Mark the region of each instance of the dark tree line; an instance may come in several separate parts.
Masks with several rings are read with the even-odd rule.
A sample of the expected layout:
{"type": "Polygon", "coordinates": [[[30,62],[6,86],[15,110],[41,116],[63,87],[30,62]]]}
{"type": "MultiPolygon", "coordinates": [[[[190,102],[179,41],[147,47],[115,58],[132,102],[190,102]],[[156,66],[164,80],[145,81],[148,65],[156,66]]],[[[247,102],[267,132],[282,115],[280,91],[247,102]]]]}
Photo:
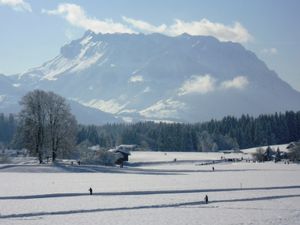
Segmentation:
{"type": "Polygon", "coordinates": [[[8,116],[4,115],[4,113],[0,113],[0,148],[2,145],[2,147],[6,146],[10,144],[12,140],[16,130],[17,124],[15,117],[13,114],[9,114],[8,116]]]}
{"type": "MultiPolygon", "coordinates": [[[[188,124],[175,123],[171,124],[148,122],[143,122],[131,124],[109,124],[101,126],[89,125],[91,126],[78,125],[76,144],[99,145],[104,148],[110,148],[120,144],[136,144],[141,148],[146,150],[163,151],[214,151],[232,149],[239,149],[268,145],[290,143],[288,142],[300,140],[300,112],[289,111],[285,113],[277,113],[269,115],[262,115],[256,118],[246,115],[244,115],[239,118],[228,116],[220,120],[213,120],[204,123],[188,124]]],[[[0,113],[0,142],[6,145],[11,143],[16,130],[17,122],[13,115],[5,116],[0,113]]]]}
{"type": "Polygon", "coordinates": [[[175,123],[171,124],[148,122],[143,122],[132,124],[110,124],[102,126],[80,126],[77,138],[77,143],[87,142],[93,145],[98,145],[109,148],[119,144],[136,144],[145,149],[160,151],[215,151],[229,149],[239,149],[265,145],[281,144],[295,141],[300,139],[300,112],[287,111],[286,113],[277,113],[270,115],[262,115],[256,118],[252,117],[248,115],[244,115],[239,118],[228,116],[220,120],[213,120],[204,123],[188,124],[175,123]]]}

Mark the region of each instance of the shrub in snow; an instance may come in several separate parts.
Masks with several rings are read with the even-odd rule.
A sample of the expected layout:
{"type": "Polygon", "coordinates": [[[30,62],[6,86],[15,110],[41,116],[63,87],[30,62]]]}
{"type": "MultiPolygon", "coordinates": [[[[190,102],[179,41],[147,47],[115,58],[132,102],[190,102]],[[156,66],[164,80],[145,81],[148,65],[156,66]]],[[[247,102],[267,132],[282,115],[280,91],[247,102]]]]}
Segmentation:
{"type": "Polygon", "coordinates": [[[253,153],[253,158],[255,161],[262,162],[264,161],[264,149],[262,148],[257,148],[255,153],[253,153]]]}
{"type": "Polygon", "coordinates": [[[79,149],[80,155],[80,159],[82,163],[89,164],[106,165],[110,165],[110,166],[114,165],[118,158],[117,154],[104,150],[99,150],[95,151],[84,147],[82,147],[79,149]]]}
{"type": "Polygon", "coordinates": [[[10,158],[6,155],[2,154],[0,154],[0,163],[4,164],[5,163],[10,163],[11,162],[10,158]]]}
{"type": "Polygon", "coordinates": [[[298,144],[295,144],[295,146],[291,148],[288,154],[288,158],[293,161],[300,161],[300,143],[296,143],[298,144]]]}

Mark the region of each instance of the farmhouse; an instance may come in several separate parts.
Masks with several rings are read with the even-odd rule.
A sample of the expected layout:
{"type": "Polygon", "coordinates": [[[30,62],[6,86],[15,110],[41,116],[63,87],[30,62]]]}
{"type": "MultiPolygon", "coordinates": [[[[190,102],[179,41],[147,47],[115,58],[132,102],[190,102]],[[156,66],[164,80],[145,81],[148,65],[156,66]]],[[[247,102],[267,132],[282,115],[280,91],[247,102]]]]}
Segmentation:
{"type": "Polygon", "coordinates": [[[289,150],[295,148],[298,144],[299,146],[300,142],[291,142],[291,144],[290,142],[286,148],[287,149],[289,150]]]}
{"type": "Polygon", "coordinates": [[[129,159],[130,151],[133,151],[136,147],[136,145],[120,145],[113,149],[108,150],[113,153],[118,154],[119,158],[117,159],[116,164],[121,164],[125,161],[128,161],[129,159]]]}

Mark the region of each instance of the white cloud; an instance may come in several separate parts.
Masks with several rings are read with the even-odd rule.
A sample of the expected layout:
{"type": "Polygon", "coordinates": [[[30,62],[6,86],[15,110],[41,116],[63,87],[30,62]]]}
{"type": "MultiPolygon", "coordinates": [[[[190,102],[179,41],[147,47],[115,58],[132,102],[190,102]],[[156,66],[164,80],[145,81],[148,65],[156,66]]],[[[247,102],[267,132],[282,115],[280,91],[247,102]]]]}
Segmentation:
{"type": "Polygon", "coordinates": [[[150,23],[140,20],[136,20],[131,18],[125,17],[123,16],[122,18],[123,20],[139,30],[146,33],[165,33],[167,28],[168,27],[164,24],[163,24],[159,26],[155,26],[150,24],[150,23]]]}
{"type": "Polygon", "coordinates": [[[94,99],[87,102],[80,101],[80,103],[86,106],[94,108],[101,110],[105,112],[112,113],[117,113],[121,110],[126,106],[126,104],[122,105],[116,100],[114,99],[106,100],[102,100],[94,99]]]}
{"type": "Polygon", "coordinates": [[[134,75],[136,76],[131,76],[129,80],[129,82],[135,83],[138,82],[143,82],[144,80],[142,76],[140,75],[134,75]]]}
{"type": "Polygon", "coordinates": [[[192,35],[200,35],[213,36],[221,41],[228,41],[244,43],[251,41],[253,39],[249,32],[239,22],[235,22],[233,26],[227,26],[220,23],[216,23],[212,22],[205,18],[199,21],[186,22],[182,20],[176,19],[172,25],[168,26],[164,24],[157,26],[155,26],[147,22],[140,20],[136,20],[131,18],[123,17],[123,20],[139,30],[143,32],[150,33],[154,32],[161,33],[172,36],[176,36],[185,33],[192,35]]]}
{"type": "MultiPolygon", "coordinates": [[[[110,19],[99,20],[99,19],[89,17],[81,6],[74,4],[62,3],[64,4],[59,4],[57,8],[53,10],[47,10],[43,9],[42,12],[51,15],[56,15],[61,16],[68,21],[71,25],[89,30],[91,30],[96,33],[137,33],[137,31],[144,33],[160,33],[171,36],[176,36],[185,33],[192,35],[200,35],[213,36],[221,41],[228,41],[244,43],[252,40],[252,37],[245,27],[244,27],[238,22],[236,22],[232,25],[226,25],[219,23],[212,22],[205,18],[198,21],[193,21],[187,22],[179,19],[175,19],[173,24],[169,25],[163,24],[156,26],[148,22],[123,16],[122,19],[124,23],[115,22],[110,19]]],[[[0,0],[1,1],[9,1],[7,0],[0,0]]],[[[23,1],[21,0],[13,0],[16,1],[23,1]]]]}
{"type": "Polygon", "coordinates": [[[47,10],[43,9],[41,13],[45,13],[49,15],[57,15],[61,16],[68,21],[71,25],[89,30],[90,30],[96,33],[135,33],[135,32],[126,26],[120,23],[117,23],[110,19],[100,20],[99,20],[95,18],[91,18],[87,16],[83,8],[82,9],[79,5],[73,4],[63,3],[65,4],[59,4],[57,8],[58,9],[51,10],[47,10]]]}
{"type": "Polygon", "coordinates": [[[203,76],[201,75],[194,75],[188,80],[184,82],[182,86],[179,90],[178,95],[181,96],[189,94],[206,94],[210,92],[224,90],[233,89],[237,89],[241,90],[246,88],[246,87],[249,83],[247,77],[243,76],[238,76],[236,77],[231,80],[226,80],[222,82],[218,82],[215,78],[208,74],[207,74],[203,76]]]}
{"type": "Polygon", "coordinates": [[[143,93],[147,93],[151,91],[151,89],[148,85],[143,91],[143,93]]]}
{"type": "Polygon", "coordinates": [[[207,74],[203,76],[200,75],[196,76],[195,75],[191,77],[192,78],[184,82],[183,86],[179,89],[179,93],[178,95],[180,96],[188,94],[196,93],[201,94],[205,94],[209,92],[211,92],[215,90],[215,86],[216,80],[211,76],[207,74]]]}
{"type": "Polygon", "coordinates": [[[141,115],[148,118],[178,118],[178,110],[183,109],[185,106],[185,104],[181,102],[171,99],[167,99],[165,100],[161,100],[157,102],[151,106],[141,111],[140,112],[141,115]]]}
{"type": "Polygon", "coordinates": [[[263,50],[262,48],[261,53],[268,55],[277,55],[278,54],[278,50],[275,48],[268,48],[270,49],[266,48],[264,49],[263,50]]]}
{"type": "Polygon", "coordinates": [[[177,19],[174,24],[169,27],[168,32],[172,35],[178,35],[183,33],[187,33],[191,35],[204,35],[213,36],[222,41],[228,41],[239,42],[244,43],[250,41],[252,38],[248,31],[239,23],[235,22],[233,26],[227,26],[220,23],[216,23],[212,22],[207,19],[203,19],[199,21],[186,22],[177,19]]]}
{"type": "Polygon", "coordinates": [[[248,79],[246,78],[248,77],[242,76],[238,76],[232,79],[233,80],[228,80],[221,83],[221,88],[226,89],[244,89],[249,83],[248,79]]]}
{"type": "Polygon", "coordinates": [[[22,0],[0,0],[0,5],[6,5],[17,11],[25,11],[32,12],[32,9],[30,4],[22,0]]]}

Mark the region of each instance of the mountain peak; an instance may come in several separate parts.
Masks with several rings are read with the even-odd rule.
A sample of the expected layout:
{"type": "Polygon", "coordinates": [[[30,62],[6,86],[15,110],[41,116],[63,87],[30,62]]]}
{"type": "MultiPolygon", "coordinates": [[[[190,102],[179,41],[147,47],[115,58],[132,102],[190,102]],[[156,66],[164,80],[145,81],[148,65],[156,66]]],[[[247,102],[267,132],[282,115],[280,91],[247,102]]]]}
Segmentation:
{"type": "Polygon", "coordinates": [[[96,33],[91,30],[87,30],[84,34],[82,38],[82,39],[89,36],[93,36],[98,35],[96,33]]]}
{"type": "Polygon", "coordinates": [[[148,34],[97,34],[91,31],[86,31],[82,38],[73,41],[62,47],[59,55],[41,66],[30,70],[24,74],[18,82],[29,90],[36,88],[51,90],[69,99],[76,100],[79,104],[109,113],[115,117],[122,118],[127,121],[146,120],[164,120],[195,122],[218,118],[228,115],[238,116],[242,114],[258,115],[258,114],[300,109],[300,94],[284,82],[251,52],[247,50],[240,44],[228,42],[220,42],[216,38],[208,36],[193,36],[185,33],[175,37],[166,36],[158,33],[148,34]]]}
{"type": "Polygon", "coordinates": [[[182,33],[181,35],[177,35],[180,37],[185,38],[190,38],[193,36],[187,33],[182,33]]]}

